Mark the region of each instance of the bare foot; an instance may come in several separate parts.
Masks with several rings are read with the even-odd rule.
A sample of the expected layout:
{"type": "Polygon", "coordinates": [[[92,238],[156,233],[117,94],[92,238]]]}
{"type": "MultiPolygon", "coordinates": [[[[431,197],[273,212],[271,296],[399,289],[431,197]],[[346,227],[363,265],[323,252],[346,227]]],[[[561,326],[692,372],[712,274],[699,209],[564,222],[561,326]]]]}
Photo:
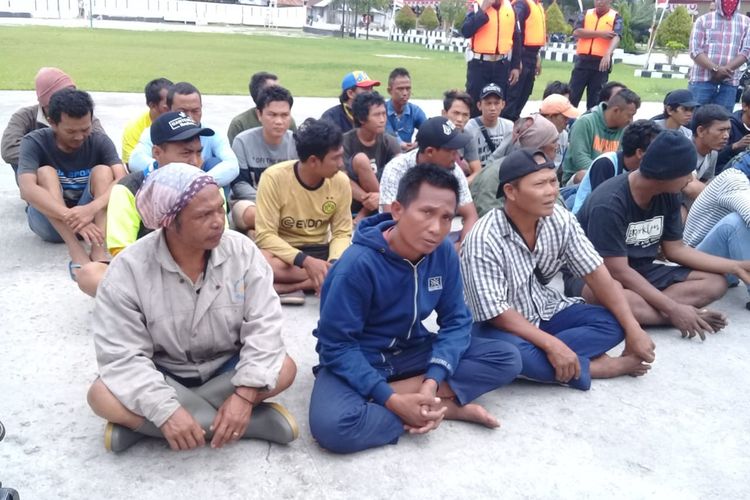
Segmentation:
{"type": "Polygon", "coordinates": [[[591,361],[590,372],[592,378],[612,378],[624,375],[639,376],[645,375],[651,367],[648,363],[643,362],[641,358],[631,354],[629,354],[613,358],[605,354],[591,361]]]}
{"type": "Polygon", "coordinates": [[[698,312],[699,316],[710,325],[714,332],[718,332],[727,326],[728,322],[726,316],[720,312],[703,308],[705,309],[699,309],[698,312]]]}
{"type": "Polygon", "coordinates": [[[477,404],[467,404],[463,406],[458,406],[453,399],[443,400],[447,409],[445,419],[458,420],[477,423],[489,428],[496,428],[500,426],[500,422],[483,407],[477,404]]]}

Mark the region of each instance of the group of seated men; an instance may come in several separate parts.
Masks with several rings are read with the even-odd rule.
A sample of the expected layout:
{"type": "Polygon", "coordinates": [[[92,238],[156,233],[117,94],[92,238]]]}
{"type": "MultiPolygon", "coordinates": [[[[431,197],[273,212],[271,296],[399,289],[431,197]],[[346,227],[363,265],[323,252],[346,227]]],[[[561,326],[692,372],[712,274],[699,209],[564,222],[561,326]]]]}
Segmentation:
{"type": "Polygon", "coordinates": [[[381,84],[360,70],[344,76],[339,104],[296,127],[292,117],[293,97],[270,72],[253,74],[249,89],[255,105],[232,120],[227,137],[203,123],[201,91],[189,83],[155,79],[144,88],[149,110],[126,126],[121,158],[94,116],[94,101],[58,68],[42,68],[35,81],[39,104],[18,110],[3,133],[2,156],[14,169],[31,230],[45,241],[67,244],[70,276],[94,301],[93,329],[99,375],[87,394],[92,411],[106,420],[106,449],[122,452],[146,436],[164,438],[174,450],[223,445],[245,437],[289,444],[299,433],[294,417],[272,398],[292,386],[297,370],[282,341],[282,304],[304,304],[306,290],[320,295],[320,318],[314,331],[319,359],[309,409],[310,432],[322,447],[343,454],[396,442],[403,433],[422,434],[435,430],[444,419],[464,420],[495,428],[499,420],[474,400],[520,377],[588,391],[594,378],[646,375],[655,357],[655,345],[643,326],[672,325],[690,338],[722,330],[726,316],[707,307],[740,280],[750,286],[750,153],[744,153],[746,137],[734,137],[735,121],[750,123],[750,91],[735,117],[712,104],[698,108],[687,89],[666,95],[663,116],[632,122],[641,98],[616,81],[604,87],[600,104],[582,114],[568,102],[564,83],[549,84],[539,110],[512,123],[500,117],[506,102],[500,86],[487,84],[476,104],[463,90],[445,92],[442,116],[429,118],[410,100],[411,76],[397,67],[388,78],[388,101],[372,90],[381,84]],[[564,293],[550,283],[559,272],[564,276],[564,293]],[[435,332],[422,323],[435,312],[435,332]],[[607,353],[624,341],[621,355],[607,353]],[[481,115],[469,120],[474,105],[481,115]]]}

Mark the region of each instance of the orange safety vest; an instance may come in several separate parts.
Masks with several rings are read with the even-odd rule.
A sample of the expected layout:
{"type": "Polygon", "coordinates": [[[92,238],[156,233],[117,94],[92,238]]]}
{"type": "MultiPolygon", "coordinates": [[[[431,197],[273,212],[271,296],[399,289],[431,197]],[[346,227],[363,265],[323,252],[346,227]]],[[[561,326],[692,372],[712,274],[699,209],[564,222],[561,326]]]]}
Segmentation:
{"type": "Polygon", "coordinates": [[[472,38],[472,49],[474,53],[481,54],[495,55],[500,54],[504,55],[510,53],[513,45],[513,34],[515,30],[515,13],[510,3],[506,0],[502,0],[500,8],[496,9],[493,4],[486,12],[489,18],[488,22],[478,30],[472,38]]]}
{"type": "MultiPolygon", "coordinates": [[[[599,17],[596,13],[596,9],[588,9],[585,15],[583,28],[587,30],[604,31],[613,31],[617,12],[611,8],[605,15],[599,17]]],[[[611,40],[602,38],[579,38],[577,45],[577,54],[590,55],[602,57],[607,53],[611,40]]]]}
{"type": "Polygon", "coordinates": [[[534,0],[526,0],[529,10],[529,15],[525,21],[524,30],[524,46],[540,47],[546,45],[546,17],[545,12],[541,3],[534,0]]]}

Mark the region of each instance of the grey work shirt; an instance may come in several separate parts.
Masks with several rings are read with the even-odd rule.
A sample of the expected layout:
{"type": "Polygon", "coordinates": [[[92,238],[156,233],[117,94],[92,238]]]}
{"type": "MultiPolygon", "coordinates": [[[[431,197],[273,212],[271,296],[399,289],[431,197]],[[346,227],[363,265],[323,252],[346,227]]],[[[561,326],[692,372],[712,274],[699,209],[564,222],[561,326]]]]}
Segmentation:
{"type": "Polygon", "coordinates": [[[175,390],[167,384],[155,364],[180,377],[208,380],[218,368],[238,352],[240,357],[232,383],[237,386],[274,388],[286,354],[281,336],[282,318],[280,302],[273,288],[273,273],[259,250],[245,236],[226,230],[218,247],[212,250],[199,293],[192,282],[181,270],[170,253],[162,230],[157,230],[126,248],[114,258],[97,292],[93,321],[94,342],[101,380],[125,407],[161,427],[180,405],[175,390]]]}

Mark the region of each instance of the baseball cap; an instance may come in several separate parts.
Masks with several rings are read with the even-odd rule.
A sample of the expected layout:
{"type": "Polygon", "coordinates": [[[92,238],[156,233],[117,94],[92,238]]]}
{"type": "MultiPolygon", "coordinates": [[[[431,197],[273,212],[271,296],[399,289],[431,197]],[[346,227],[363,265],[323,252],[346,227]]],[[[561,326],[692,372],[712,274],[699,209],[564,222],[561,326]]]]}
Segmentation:
{"type": "Polygon", "coordinates": [[[521,178],[532,173],[545,169],[555,169],[554,161],[549,159],[540,149],[526,148],[521,148],[507,155],[500,166],[499,171],[499,183],[496,197],[499,198],[504,196],[503,188],[505,184],[521,178]],[[540,154],[545,160],[542,164],[538,164],[534,157],[540,154]]]}
{"type": "Polygon", "coordinates": [[[343,91],[355,87],[366,88],[375,86],[379,86],[381,82],[376,80],[372,80],[364,71],[357,70],[348,74],[343,78],[341,86],[343,91]]]}
{"type": "Polygon", "coordinates": [[[681,106],[689,108],[695,108],[700,104],[695,99],[691,91],[687,89],[680,89],[669,92],[665,97],[664,104],[672,107],[681,106]]]}
{"type": "Polygon", "coordinates": [[[580,114],[579,110],[570,103],[569,99],[562,95],[558,94],[551,94],[542,101],[540,108],[540,113],[545,115],[562,114],[568,118],[577,118],[580,114]]]}
{"type": "Polygon", "coordinates": [[[457,150],[462,148],[469,142],[470,138],[468,134],[458,130],[454,124],[445,117],[433,117],[422,123],[417,132],[416,141],[421,149],[428,147],[440,148],[457,150]]]}
{"type": "Polygon", "coordinates": [[[484,99],[490,95],[495,95],[501,99],[504,99],[504,94],[502,89],[497,84],[491,83],[482,88],[480,95],[480,100],[484,99]]]}
{"type": "Polygon", "coordinates": [[[150,128],[150,133],[152,144],[156,145],[168,142],[175,142],[189,140],[196,136],[213,136],[215,132],[209,128],[202,128],[183,112],[167,112],[158,117],[152,124],[150,128]]]}

